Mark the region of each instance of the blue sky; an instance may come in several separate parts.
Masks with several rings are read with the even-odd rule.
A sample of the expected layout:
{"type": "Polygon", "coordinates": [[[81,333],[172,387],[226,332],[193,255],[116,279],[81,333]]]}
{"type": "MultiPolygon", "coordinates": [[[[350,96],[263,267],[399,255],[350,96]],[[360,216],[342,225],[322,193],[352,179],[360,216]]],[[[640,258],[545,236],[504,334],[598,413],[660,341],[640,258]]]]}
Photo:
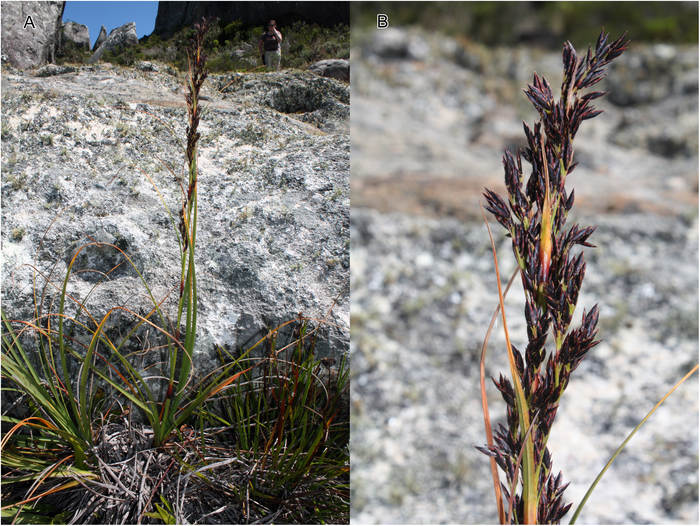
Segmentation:
{"type": "Polygon", "coordinates": [[[103,24],[106,28],[107,36],[112,30],[130,22],[135,22],[138,39],[151,34],[154,29],[158,6],[158,1],[67,1],[63,16],[63,22],[68,20],[88,26],[90,41],[90,50],[94,45],[103,24]]]}

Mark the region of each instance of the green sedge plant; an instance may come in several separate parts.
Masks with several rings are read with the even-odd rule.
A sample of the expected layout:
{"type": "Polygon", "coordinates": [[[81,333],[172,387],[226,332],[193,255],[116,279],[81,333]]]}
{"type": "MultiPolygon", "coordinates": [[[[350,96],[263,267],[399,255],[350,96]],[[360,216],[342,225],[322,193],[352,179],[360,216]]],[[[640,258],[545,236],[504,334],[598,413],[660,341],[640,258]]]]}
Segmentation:
{"type": "MultiPolygon", "coordinates": [[[[197,128],[200,118],[199,91],[207,75],[201,43],[208,25],[204,22],[196,27],[196,36],[189,49],[190,72],[186,95],[189,120],[186,151],[188,171],[188,186],[182,191],[183,203],[180,211],[179,238],[182,274],[179,284],[179,302],[174,333],[170,334],[161,306],[167,297],[157,301],[133,262],[118,246],[97,242],[87,243],[76,250],[70,261],[62,284],[54,284],[50,276],[44,276],[46,283],[38,299],[35,272],[35,321],[16,323],[23,328],[15,330],[3,312],[2,363],[3,376],[11,381],[14,387],[2,388],[9,391],[18,390],[37,408],[34,415],[22,420],[3,414],[3,422],[14,425],[3,438],[3,465],[21,466],[28,459],[21,452],[9,453],[5,448],[11,438],[22,429],[30,428],[30,435],[17,435],[12,445],[19,443],[29,447],[60,449],[60,441],[72,450],[76,469],[82,472],[89,471],[88,458],[94,445],[93,412],[100,380],[143,412],[153,430],[153,445],[160,448],[172,435],[174,431],[199,405],[236,379],[225,369],[197,397],[184,406],[180,405],[190,380],[197,319],[197,291],[194,259],[197,219],[197,128]],[[112,308],[100,319],[95,319],[88,308],[87,300],[95,289],[116,267],[104,274],[84,300],[79,301],[67,294],[68,282],[73,275],[72,268],[81,252],[90,246],[115,248],[131,264],[141,280],[153,304],[152,310],[144,317],[120,306],[112,308]],[[163,336],[166,342],[170,362],[167,393],[164,400],[158,400],[149,385],[146,377],[140,374],[123,351],[125,345],[144,323],[163,336]],[[125,310],[139,321],[118,344],[108,337],[104,328],[110,318],[125,310]],[[36,367],[21,343],[22,336],[31,330],[36,336],[40,366],[36,367]],[[43,308],[51,286],[58,290],[58,310],[44,315],[43,308]],[[77,312],[85,315],[90,322],[85,323],[67,314],[68,300],[77,304],[77,312]],[[74,336],[77,328],[90,335],[87,345],[74,336]],[[99,345],[111,352],[112,357],[107,357],[97,350],[99,345]],[[74,387],[71,374],[77,367],[78,379],[74,387]],[[153,323],[152,317],[157,314],[161,324],[153,323]],[[38,431],[42,439],[36,439],[31,431],[38,431]],[[181,336],[179,329],[183,320],[185,328],[181,336]],[[180,375],[175,378],[178,364],[180,375]]],[[[49,305],[57,301],[54,295],[49,305]]]]}
{"type": "MultiPolygon", "coordinates": [[[[40,499],[63,490],[92,483],[105,485],[105,462],[99,457],[96,446],[101,431],[112,420],[128,415],[127,405],[143,414],[152,431],[152,446],[162,451],[169,449],[180,461],[181,470],[208,470],[206,460],[196,465],[170,447],[173,441],[191,443],[181,430],[198,421],[202,448],[206,448],[204,424],[234,426],[241,410],[225,402],[241,403],[239,397],[231,394],[233,389],[244,389],[235,382],[277,355],[249,360],[253,350],[270,340],[263,338],[235,360],[229,360],[195,385],[192,360],[197,328],[197,287],[195,263],[197,224],[197,146],[200,135],[197,129],[202,113],[199,92],[208,75],[203,45],[210,21],[195,24],[195,34],[188,49],[189,73],[186,91],[188,122],[185,150],[187,174],[180,185],[182,198],[179,214],[172,214],[154,182],[144,173],[161,197],[177,236],[180,258],[180,279],[165,297],[157,299],[129,255],[116,245],[92,240],[72,252],[63,280],[52,279],[59,261],[45,274],[34,264],[34,320],[10,320],[2,310],[2,391],[11,404],[2,408],[2,447],[3,485],[22,487],[23,497],[7,499],[2,506],[3,520],[22,521],[37,520],[40,499]],[[148,313],[139,314],[123,306],[116,306],[100,317],[89,308],[90,296],[121,265],[131,265],[152,304],[148,313]],[[92,247],[117,250],[124,260],[101,276],[83,300],[70,296],[67,285],[73,276],[86,270],[72,270],[82,251],[92,247]],[[160,348],[167,353],[166,374],[145,373],[137,363],[137,358],[160,348]],[[107,328],[113,319],[132,321],[125,336],[109,337],[107,328]],[[158,336],[159,346],[142,345],[137,331],[141,328],[158,336]],[[170,320],[164,312],[164,302],[177,296],[176,319],[170,320]],[[207,408],[216,402],[228,409],[221,418],[207,408]],[[160,382],[166,394],[159,397],[152,380],[160,382]],[[139,340],[140,353],[133,353],[134,339],[139,340]],[[36,350],[27,348],[27,341],[36,341],[36,350]],[[43,287],[37,286],[37,274],[45,281],[43,287]],[[72,304],[76,314],[68,314],[72,304]]],[[[295,479],[278,470],[275,475],[282,478],[275,499],[309,485],[309,474],[321,486],[334,477],[333,470],[323,473],[323,461],[331,451],[342,451],[335,464],[345,470],[347,450],[329,446],[343,441],[332,424],[341,404],[338,393],[346,391],[347,373],[341,373],[332,397],[327,395],[322,409],[311,383],[318,381],[316,362],[312,358],[294,367],[279,401],[293,393],[293,403],[284,403],[275,437],[281,444],[275,450],[275,440],[265,444],[263,466],[266,480],[274,480],[269,468],[284,459],[288,452],[296,452],[291,464],[300,470],[295,479]],[[287,449],[288,433],[302,432],[294,449],[287,449]],[[309,430],[320,414],[320,435],[309,430]]],[[[265,427],[272,417],[263,415],[249,417],[265,427]]],[[[297,338],[302,347],[318,328],[297,338]]],[[[238,437],[252,454],[244,435],[238,437]]],[[[119,492],[117,486],[111,485],[109,490],[119,492]]],[[[254,407],[269,410],[269,405],[254,407]]],[[[198,479],[207,477],[199,472],[198,479]]]]}
{"type": "MultiPolygon", "coordinates": [[[[26,329],[30,328],[39,334],[40,355],[44,381],[39,378],[20,342],[17,331],[11,330],[8,320],[3,319],[7,331],[3,337],[3,368],[17,384],[33,386],[37,405],[51,412],[53,417],[71,428],[71,440],[75,450],[76,466],[84,469],[87,450],[92,447],[91,412],[82,409],[89,408],[90,398],[88,379],[94,374],[143,411],[153,428],[155,446],[159,447],[170,437],[175,427],[194,411],[207,396],[215,393],[222,379],[217,379],[197,403],[187,408],[179,407],[190,379],[197,322],[197,289],[195,271],[195,253],[197,218],[197,131],[202,109],[199,103],[199,91],[207,75],[200,42],[207,28],[205,23],[198,25],[197,35],[190,48],[190,76],[186,95],[189,121],[186,150],[188,173],[187,189],[182,189],[183,201],[179,214],[180,220],[178,227],[181,263],[177,317],[172,334],[167,331],[168,324],[161,308],[165,299],[157,301],[133,262],[118,246],[95,241],[79,247],[70,260],[63,282],[59,285],[58,310],[56,314],[44,314],[42,308],[50,285],[56,286],[49,278],[35,307],[35,323],[23,323],[26,329]],[[145,317],[121,307],[114,307],[100,319],[93,318],[87,307],[87,301],[79,302],[67,294],[68,283],[73,274],[72,269],[82,251],[91,246],[115,248],[130,263],[140,278],[154,307],[145,317]],[[164,336],[170,360],[168,384],[164,401],[157,400],[149,385],[123,353],[122,349],[136,331],[145,324],[164,336]],[[125,309],[139,321],[119,343],[115,343],[106,335],[104,328],[110,318],[125,309]],[[92,327],[67,314],[69,300],[77,303],[78,311],[88,316],[92,327]],[[80,366],[77,390],[70,378],[69,356],[76,358],[80,366]],[[98,343],[111,351],[125,371],[121,371],[110,360],[97,352],[98,343]],[[78,327],[91,334],[87,346],[72,336],[78,327]],[[151,321],[154,315],[160,316],[160,326],[151,321]],[[46,386],[46,377],[56,380],[46,386]],[[176,369],[179,364],[180,375],[176,379],[176,369]],[[97,362],[107,366],[98,368],[97,362]],[[182,334],[179,329],[184,322],[182,334]]],[[[100,279],[95,287],[113,271],[116,267],[100,279]]]]}
{"type": "MultiPolygon", "coordinates": [[[[600,343],[595,339],[599,314],[597,305],[583,313],[580,327],[569,330],[586,270],[584,254],[571,255],[573,246],[593,247],[587,242],[596,227],[580,228],[578,224],[565,228],[567,216],[574,203],[574,192],[565,188],[566,179],[575,169],[573,141],[581,123],[600,114],[590,103],[606,93],[600,92],[581,93],[603,79],[607,65],[626,50],[625,35],[610,44],[603,30],[594,48],[579,58],[570,42],[564,44],[563,58],[564,72],[560,99],[556,102],[548,81],[535,73],[533,83],[524,91],[540,116],[533,129],[524,123],[527,147],[513,155],[506,150],[503,160],[508,197],[507,201],[491,190],[485,190],[486,208],[506,230],[518,265],[504,293],[501,286],[494,242],[491,236],[500,302],[488,330],[481,357],[481,392],[488,445],[476,448],[491,457],[491,468],[500,524],[558,524],[572,506],[562,499],[566,485],[561,473],[555,475],[547,443],[560,400],[572,374],[592,347],[600,343]],[[507,426],[500,424],[493,437],[486,398],[484,359],[489,336],[500,311],[503,323],[511,376],[492,380],[507,404],[507,426]],[[525,293],[525,313],[528,343],[523,353],[510,342],[503,303],[505,295],[519,273],[525,293]],[[525,184],[522,158],[533,168],[525,184]],[[505,473],[506,484],[501,484],[497,467],[505,473]],[[554,348],[549,351],[544,346],[549,339],[554,348]]],[[[596,484],[609,465],[607,464],[574,514],[573,523],[596,484]]],[[[646,419],[648,415],[614,455],[612,461],[646,419]]]]}
{"type": "MultiPolygon", "coordinates": [[[[235,358],[220,348],[222,366],[235,360],[238,364],[235,369],[244,375],[227,391],[227,395],[210,399],[200,410],[198,416],[212,426],[224,426],[225,432],[217,447],[233,444],[227,455],[238,460],[230,470],[228,479],[242,482],[228,486],[232,496],[245,510],[245,523],[272,516],[285,523],[346,523],[349,518],[349,424],[347,400],[349,387],[348,377],[349,369],[344,358],[338,364],[334,358],[314,359],[318,331],[310,329],[309,320],[301,317],[269,331],[263,346],[265,361],[251,371],[248,363],[260,364],[257,358],[235,358]],[[281,329],[289,324],[294,326],[293,333],[285,338],[281,329]]],[[[207,483],[216,484],[215,477],[207,478],[207,483]]]]}

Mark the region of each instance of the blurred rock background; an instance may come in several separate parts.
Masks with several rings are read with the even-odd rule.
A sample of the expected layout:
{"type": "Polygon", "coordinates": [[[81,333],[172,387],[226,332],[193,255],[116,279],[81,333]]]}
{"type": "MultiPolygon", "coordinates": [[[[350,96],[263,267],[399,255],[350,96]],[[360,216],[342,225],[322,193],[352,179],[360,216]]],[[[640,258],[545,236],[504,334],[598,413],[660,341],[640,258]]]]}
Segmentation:
{"type": "MultiPolygon", "coordinates": [[[[561,80],[561,44],[569,38],[581,53],[604,27],[614,40],[627,30],[631,48],[611,65],[609,76],[596,88],[611,93],[595,105],[606,112],[582,125],[574,144],[579,165],[567,186],[575,188],[576,202],[568,224],[599,225],[590,241],[598,247],[586,250],[588,268],[574,321],[597,302],[601,309],[599,344],[577,370],[562,401],[549,443],[555,466],[571,484],[564,497],[576,507],[598,472],[635,425],[698,360],[698,92],[697,3],[627,5],[623,3],[352,3],[351,220],[352,491],[351,514],[353,523],[497,523],[488,458],[473,448],[486,442],[477,379],[480,347],[498,298],[489,241],[477,204],[484,186],[504,194],[502,152],[524,146],[523,119],[531,126],[537,115],[522,91],[536,70],[548,79],[557,93],[561,80]],[[376,30],[376,14],[388,15],[389,29],[376,30]]],[[[698,383],[695,375],[659,409],[608,471],[579,518],[579,523],[695,524],[698,520],[698,383]]],[[[506,301],[511,337],[519,348],[525,340],[522,291],[517,282],[506,301]]],[[[502,331],[496,328],[488,351],[487,376],[508,371],[502,331]]],[[[504,282],[515,269],[509,242],[493,221],[504,282]]],[[[504,404],[495,388],[488,385],[492,422],[504,421],[504,404]]]]}

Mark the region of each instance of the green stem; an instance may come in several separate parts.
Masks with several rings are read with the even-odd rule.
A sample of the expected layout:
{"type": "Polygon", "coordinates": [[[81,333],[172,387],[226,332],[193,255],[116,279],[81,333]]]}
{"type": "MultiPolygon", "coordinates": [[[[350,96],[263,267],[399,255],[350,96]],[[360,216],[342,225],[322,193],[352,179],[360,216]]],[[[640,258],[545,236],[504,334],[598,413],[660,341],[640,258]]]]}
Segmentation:
{"type": "Polygon", "coordinates": [[[504,300],[498,265],[495,245],[488,222],[482,208],[482,212],[490,237],[494,259],[498,289],[501,314],[505,335],[510,367],[514,385],[519,417],[520,433],[523,438],[524,450],[522,467],[523,475],[524,524],[537,524],[538,497],[537,484],[537,471],[534,460],[534,445],[532,434],[527,432],[530,427],[529,406],[525,396],[517,369],[510,340],[505,313],[504,300]]]}
{"type": "MultiPolygon", "coordinates": [[[[184,301],[186,305],[186,318],[184,348],[177,390],[171,405],[166,405],[165,420],[170,423],[166,426],[169,433],[172,426],[182,398],[184,394],[184,389],[192,368],[192,358],[195,341],[197,317],[197,295],[195,263],[194,253],[196,241],[197,208],[197,146],[195,141],[192,149],[189,170],[189,179],[186,211],[187,225],[185,235],[189,236],[188,243],[186,273],[185,269],[185,259],[183,255],[182,268],[182,274],[184,278],[184,287],[178,314],[178,328],[180,321],[184,301]]],[[[198,93],[193,80],[191,80],[190,90],[192,95],[190,111],[190,122],[194,123],[197,115],[198,105],[198,93]]],[[[196,125],[191,124],[190,134],[196,133],[196,125]]],[[[171,369],[171,378],[174,373],[171,369]]]]}

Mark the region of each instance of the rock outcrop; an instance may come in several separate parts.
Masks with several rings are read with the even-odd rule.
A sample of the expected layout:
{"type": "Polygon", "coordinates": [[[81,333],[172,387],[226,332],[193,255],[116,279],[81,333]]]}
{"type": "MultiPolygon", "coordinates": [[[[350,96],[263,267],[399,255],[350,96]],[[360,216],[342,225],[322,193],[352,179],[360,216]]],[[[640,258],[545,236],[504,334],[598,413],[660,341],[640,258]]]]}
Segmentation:
{"type": "Polygon", "coordinates": [[[64,41],[69,41],[74,43],[79,48],[83,48],[88,51],[90,48],[89,28],[85,25],[69,21],[63,24],[62,33],[62,41],[61,39],[62,46],[64,41]]]}
{"type": "Polygon", "coordinates": [[[106,40],[107,38],[106,27],[102,24],[101,29],[98,37],[96,40],[92,50],[93,52],[97,50],[106,40]]]}
{"type": "Polygon", "coordinates": [[[246,26],[258,25],[262,26],[270,19],[275,19],[279,27],[288,26],[301,20],[309,24],[315,23],[326,27],[330,27],[340,24],[350,25],[350,2],[279,1],[257,2],[231,2],[161,1],[158,5],[158,11],[154,30],[154,34],[161,36],[169,34],[185,26],[189,26],[205,17],[214,16],[229,22],[239,20],[246,26]]]}
{"type": "MultiPolygon", "coordinates": [[[[206,106],[200,125],[196,263],[199,292],[199,312],[195,362],[196,374],[208,373],[217,364],[216,344],[233,352],[248,347],[280,323],[296,319],[300,313],[318,322],[328,316],[316,343],[317,356],[340,358],[349,348],[349,85],[301,71],[265,74],[211,75],[202,88],[206,106]]],[[[180,181],[184,156],[181,146],[187,124],[182,77],[162,63],[154,73],[99,64],[71,70],[47,69],[47,78],[5,71],[2,77],[3,166],[2,183],[2,305],[11,318],[27,320],[33,318],[32,263],[47,277],[58,262],[51,280],[59,280],[76,248],[91,240],[107,242],[124,250],[159,300],[172,292],[162,309],[174,321],[180,272],[178,234],[158,193],[144,173],[154,181],[176,222],[181,202],[180,181]]],[[[114,247],[83,248],[73,269],[74,273],[67,286],[71,296],[85,302],[96,320],[102,318],[109,308],[123,305],[143,314],[152,308],[136,271],[127,263],[117,268],[91,293],[101,276],[124,259],[114,247]]],[[[107,334],[117,338],[132,322],[125,313],[108,321],[107,334]]],[[[152,329],[148,341],[156,345],[152,329]]],[[[144,343],[146,334],[136,334],[144,343]]]]}
{"type": "Polygon", "coordinates": [[[90,58],[88,62],[93,64],[100,60],[104,53],[111,51],[116,51],[122,48],[138,44],[138,39],[136,31],[136,26],[133,21],[111,31],[108,37],[98,49],[94,53],[90,58]]]}
{"type": "Polygon", "coordinates": [[[332,78],[344,81],[349,82],[350,78],[350,62],[346,59],[329,59],[316,62],[307,69],[312,72],[323,77],[332,78]]]}
{"type": "Polygon", "coordinates": [[[7,58],[7,62],[16,68],[23,69],[38,67],[53,61],[60,42],[60,32],[62,25],[62,17],[66,1],[23,1],[21,2],[4,2],[0,3],[2,32],[2,54],[7,58]]]}

